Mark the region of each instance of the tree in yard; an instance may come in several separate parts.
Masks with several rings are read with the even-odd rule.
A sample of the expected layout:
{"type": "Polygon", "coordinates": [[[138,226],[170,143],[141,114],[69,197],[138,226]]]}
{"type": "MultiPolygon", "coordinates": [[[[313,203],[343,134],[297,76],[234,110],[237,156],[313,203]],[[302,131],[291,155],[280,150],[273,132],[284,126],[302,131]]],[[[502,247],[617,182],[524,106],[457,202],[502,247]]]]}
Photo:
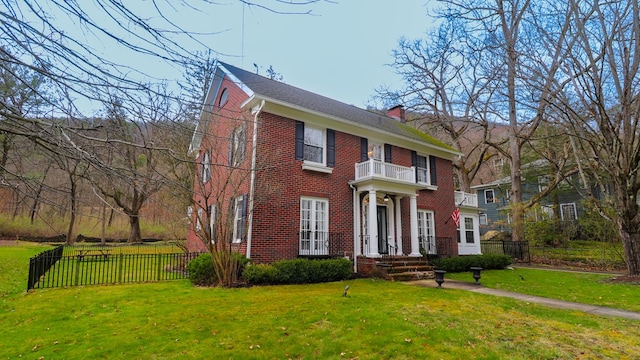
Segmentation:
{"type": "Polygon", "coordinates": [[[489,159],[487,150],[490,146],[509,160],[511,184],[510,189],[510,200],[512,215],[512,238],[517,241],[524,239],[524,212],[526,207],[522,195],[522,148],[531,142],[541,124],[546,121],[550,101],[558,91],[556,76],[564,58],[565,47],[559,45],[571,42],[566,37],[568,29],[566,25],[567,10],[551,1],[543,1],[532,6],[531,1],[473,0],[443,0],[443,7],[436,10],[443,23],[433,37],[434,41],[427,46],[420,43],[401,42],[400,49],[396,54],[396,64],[408,85],[403,96],[413,108],[423,108],[430,116],[430,120],[449,136],[449,142],[461,149],[466,134],[482,132],[483,136],[476,136],[473,151],[477,153],[460,160],[455,164],[462,189],[467,189],[482,162],[489,159]],[[503,138],[492,138],[492,123],[508,126],[507,136],[503,138]]]}
{"type": "Polygon", "coordinates": [[[640,10],[637,1],[619,2],[579,1],[568,1],[571,16],[569,24],[572,33],[578,39],[572,45],[562,72],[569,80],[563,96],[555,99],[555,105],[558,111],[564,114],[579,156],[581,168],[584,173],[585,189],[594,186],[611,190],[610,202],[591,201],[593,205],[600,209],[601,214],[608,214],[616,225],[623,244],[628,274],[640,276],[640,209],[638,203],[640,187],[640,133],[639,129],[640,113],[640,10]],[[613,214],[607,211],[607,205],[615,208],[613,214]]]}
{"type": "Polygon", "coordinates": [[[157,140],[154,133],[155,123],[165,117],[170,116],[171,112],[170,106],[165,102],[150,96],[147,106],[136,109],[126,109],[120,101],[115,100],[108,110],[103,125],[105,130],[100,134],[104,137],[94,143],[92,167],[90,178],[92,183],[106,199],[111,199],[128,218],[130,227],[129,242],[141,242],[140,220],[141,210],[147,200],[162,188],[167,179],[161,168],[161,164],[158,158],[161,150],[155,143],[157,140]],[[136,120],[129,120],[129,116],[134,116],[136,120]]]}

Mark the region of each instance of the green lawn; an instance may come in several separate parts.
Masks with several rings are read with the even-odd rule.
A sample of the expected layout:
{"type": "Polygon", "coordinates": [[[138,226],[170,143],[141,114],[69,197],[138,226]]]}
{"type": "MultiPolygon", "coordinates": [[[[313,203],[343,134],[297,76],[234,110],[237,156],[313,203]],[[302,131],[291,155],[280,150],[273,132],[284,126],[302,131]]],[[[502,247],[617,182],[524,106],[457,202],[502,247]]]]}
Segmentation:
{"type": "MultiPolygon", "coordinates": [[[[15,283],[26,282],[26,276],[16,272],[6,276],[7,266],[26,265],[31,254],[0,248],[0,271],[3,289],[0,323],[4,335],[0,337],[0,358],[84,359],[89,358],[127,359],[135,358],[154,359],[192,358],[197,359],[453,359],[631,359],[640,358],[640,328],[638,322],[549,308],[533,304],[458,290],[426,288],[377,280],[364,279],[335,283],[293,286],[273,286],[233,289],[194,288],[187,280],[160,283],[78,287],[38,290],[25,294],[24,286],[4,288],[4,281],[11,277],[15,283]],[[346,284],[350,286],[349,297],[341,297],[346,284]]],[[[486,272],[486,281],[490,282],[492,272],[486,272]]],[[[521,272],[527,281],[530,273],[521,272]]]]}
{"type": "MultiPolygon", "coordinates": [[[[640,285],[615,283],[610,282],[611,275],[531,269],[514,267],[514,270],[498,270],[482,271],[480,282],[486,287],[558,299],[568,301],[579,302],[633,311],[640,312],[640,285]]],[[[470,272],[445,274],[445,278],[474,282],[474,280],[470,272]]]]}

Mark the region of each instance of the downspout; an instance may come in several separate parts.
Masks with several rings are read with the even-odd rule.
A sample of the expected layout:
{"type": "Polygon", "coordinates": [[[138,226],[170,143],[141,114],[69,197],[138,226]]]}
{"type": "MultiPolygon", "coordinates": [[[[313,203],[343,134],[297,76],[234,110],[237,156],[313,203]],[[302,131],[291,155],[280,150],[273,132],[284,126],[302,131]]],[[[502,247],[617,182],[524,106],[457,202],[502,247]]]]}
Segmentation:
{"type": "Polygon", "coordinates": [[[257,146],[258,124],[258,117],[265,104],[265,100],[262,100],[259,106],[254,110],[253,133],[252,141],[253,143],[251,166],[250,184],[248,224],[247,235],[247,245],[246,256],[249,260],[251,257],[252,230],[253,224],[254,194],[255,196],[255,183],[257,160],[257,146]]]}
{"type": "Polygon", "coordinates": [[[352,190],[353,198],[353,210],[354,218],[353,225],[354,223],[353,240],[354,238],[353,245],[353,269],[354,273],[357,273],[357,256],[356,251],[358,243],[358,236],[359,220],[357,212],[357,200],[358,202],[357,193],[357,189],[352,183],[347,183],[352,190]]]}

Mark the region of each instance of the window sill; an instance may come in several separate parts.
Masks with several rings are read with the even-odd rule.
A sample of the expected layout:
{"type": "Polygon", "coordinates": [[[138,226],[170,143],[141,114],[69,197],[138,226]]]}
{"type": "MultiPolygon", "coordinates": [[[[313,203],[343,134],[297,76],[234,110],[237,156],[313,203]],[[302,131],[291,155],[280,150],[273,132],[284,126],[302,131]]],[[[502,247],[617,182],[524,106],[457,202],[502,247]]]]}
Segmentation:
{"type": "Polygon", "coordinates": [[[324,173],[331,174],[333,170],[333,168],[325,166],[321,164],[316,163],[312,163],[304,161],[302,165],[302,169],[304,170],[308,170],[313,171],[324,173]]]}
{"type": "Polygon", "coordinates": [[[438,189],[438,186],[436,185],[432,185],[428,183],[423,182],[419,182],[417,183],[423,186],[425,190],[432,190],[434,191],[438,189]]]}

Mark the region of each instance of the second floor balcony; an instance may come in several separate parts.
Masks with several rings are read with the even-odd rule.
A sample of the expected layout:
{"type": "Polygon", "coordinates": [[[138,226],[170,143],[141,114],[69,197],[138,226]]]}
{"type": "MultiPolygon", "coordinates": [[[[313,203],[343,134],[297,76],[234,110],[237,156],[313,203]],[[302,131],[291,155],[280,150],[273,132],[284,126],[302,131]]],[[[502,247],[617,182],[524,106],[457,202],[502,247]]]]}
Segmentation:
{"type": "MultiPolygon", "coordinates": [[[[383,180],[409,184],[416,184],[416,167],[407,167],[372,159],[370,160],[355,164],[355,182],[372,179],[373,180],[383,180]]],[[[429,177],[428,174],[422,174],[429,171],[426,169],[419,169],[421,172],[419,178],[428,181],[429,177]]],[[[425,185],[429,185],[429,183],[418,182],[425,185]]]]}
{"type": "Polygon", "coordinates": [[[469,207],[478,207],[478,201],[477,194],[473,194],[460,191],[455,191],[454,194],[454,199],[456,206],[469,207]]]}

